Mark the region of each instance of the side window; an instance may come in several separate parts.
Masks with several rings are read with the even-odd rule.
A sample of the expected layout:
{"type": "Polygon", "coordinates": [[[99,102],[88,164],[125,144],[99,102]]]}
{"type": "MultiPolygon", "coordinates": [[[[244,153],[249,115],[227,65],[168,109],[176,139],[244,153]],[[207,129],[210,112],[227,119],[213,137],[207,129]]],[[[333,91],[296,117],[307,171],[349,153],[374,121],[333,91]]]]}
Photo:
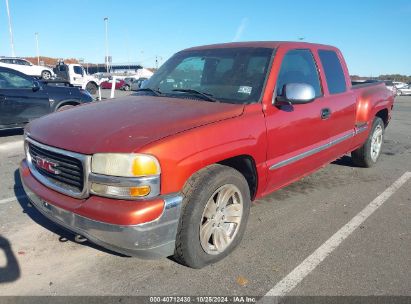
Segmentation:
{"type": "Polygon", "coordinates": [[[83,75],[83,69],[79,66],[75,66],[73,67],[74,73],[81,75],[83,75]]]}
{"type": "Polygon", "coordinates": [[[279,74],[278,76],[276,88],[276,96],[282,96],[284,85],[291,83],[303,83],[311,85],[314,89],[317,97],[322,95],[318,72],[314,59],[310,50],[300,49],[296,50],[291,50],[284,56],[279,74]]]}
{"type": "Polygon", "coordinates": [[[0,88],[5,89],[23,89],[32,88],[32,82],[29,80],[18,75],[12,73],[6,72],[0,72],[0,88]]]}
{"type": "Polygon", "coordinates": [[[341,93],[346,91],[346,82],[343,70],[339,59],[337,55],[334,51],[326,50],[319,50],[319,55],[324,71],[326,78],[328,88],[330,94],[334,94],[341,93]]]}
{"type": "Polygon", "coordinates": [[[21,65],[31,66],[29,65],[31,64],[27,61],[23,60],[19,60],[21,65]]]}

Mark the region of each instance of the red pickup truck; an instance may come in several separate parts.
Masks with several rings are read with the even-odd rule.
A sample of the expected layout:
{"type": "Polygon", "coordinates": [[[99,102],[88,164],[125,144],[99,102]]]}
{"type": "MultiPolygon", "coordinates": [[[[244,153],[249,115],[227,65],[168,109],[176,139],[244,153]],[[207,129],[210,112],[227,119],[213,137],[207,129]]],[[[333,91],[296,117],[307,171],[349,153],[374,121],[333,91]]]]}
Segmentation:
{"type": "Polygon", "coordinates": [[[174,256],[180,262],[191,267],[198,268],[217,261],[228,255],[239,243],[244,233],[252,201],[293,182],[350,152],[355,165],[369,167],[375,164],[380,154],[384,131],[390,121],[394,96],[382,83],[352,84],[341,52],[332,46],[295,42],[248,42],[212,45],[186,49],[174,55],[132,96],[81,106],[30,122],[25,131],[26,159],[21,162],[20,174],[27,194],[35,207],[49,219],[75,233],[78,238],[85,239],[120,253],[144,257],[174,256]]]}

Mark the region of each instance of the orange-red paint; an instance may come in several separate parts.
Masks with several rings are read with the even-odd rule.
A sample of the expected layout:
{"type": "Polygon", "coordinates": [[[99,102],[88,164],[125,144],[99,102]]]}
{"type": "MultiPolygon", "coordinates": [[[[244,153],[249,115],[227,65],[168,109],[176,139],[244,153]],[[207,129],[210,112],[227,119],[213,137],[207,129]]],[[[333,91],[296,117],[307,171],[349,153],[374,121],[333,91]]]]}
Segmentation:
{"type": "MultiPolygon", "coordinates": [[[[63,111],[37,120],[29,125],[27,130],[32,138],[42,143],[71,151],[87,154],[110,152],[147,153],[156,156],[161,166],[161,195],[179,192],[194,173],[208,165],[241,155],[249,156],[255,164],[258,183],[256,197],[260,197],[286,185],[314,171],[344,154],[357,148],[363,144],[368,135],[368,130],[311,156],[275,170],[269,170],[270,166],[356,130],[356,125],[363,124],[370,126],[377,112],[386,109],[390,118],[394,97],[383,84],[360,88],[352,89],[347,67],[340,50],[330,46],[297,42],[251,42],[207,46],[196,48],[267,47],[275,49],[275,54],[262,97],[261,103],[241,105],[158,97],[134,96],[77,107],[69,111],[63,111]],[[292,106],[292,111],[272,104],[273,93],[283,57],[291,49],[310,49],[317,64],[324,95],[310,103],[292,106]],[[330,95],[318,53],[319,49],[336,51],[345,72],[347,91],[336,95],[330,95]],[[321,120],[320,110],[328,107],[332,113],[331,119],[321,120]]],[[[46,188],[29,175],[23,176],[37,194],[61,207],[91,218],[112,223],[133,224],[154,219],[161,214],[164,202],[160,199],[137,202],[130,202],[93,196],[84,201],[73,199],[46,188]]]]}

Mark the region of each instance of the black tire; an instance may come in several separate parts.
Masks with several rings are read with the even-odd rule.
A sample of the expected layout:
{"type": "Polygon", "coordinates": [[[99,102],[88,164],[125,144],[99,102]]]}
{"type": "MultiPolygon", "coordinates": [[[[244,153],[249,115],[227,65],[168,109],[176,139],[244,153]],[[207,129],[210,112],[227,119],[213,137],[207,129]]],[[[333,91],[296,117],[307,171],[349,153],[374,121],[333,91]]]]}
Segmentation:
{"type": "Polygon", "coordinates": [[[381,145],[380,147],[378,153],[376,157],[372,155],[372,145],[373,137],[378,130],[382,130],[381,144],[382,145],[385,126],[383,121],[380,117],[376,117],[373,122],[371,130],[367,139],[363,146],[352,152],[351,155],[353,162],[356,166],[368,168],[373,166],[376,164],[381,153],[381,145]]]}
{"type": "Polygon", "coordinates": [[[124,91],[130,91],[130,86],[129,85],[125,85],[123,88],[124,91]]]}
{"type": "Polygon", "coordinates": [[[93,95],[96,94],[96,93],[98,89],[97,85],[95,83],[91,82],[89,82],[88,84],[87,82],[86,89],[89,93],[93,95]]]}
{"type": "MultiPolygon", "coordinates": [[[[214,164],[194,174],[186,184],[183,190],[183,199],[182,212],[176,238],[176,245],[174,259],[182,264],[194,268],[201,268],[205,266],[216,262],[224,258],[237,247],[241,240],[245,231],[250,209],[251,202],[250,197],[250,191],[246,180],[240,172],[230,167],[214,164]],[[219,253],[211,254],[206,252],[200,240],[200,225],[205,225],[203,216],[208,202],[219,189],[232,186],[240,192],[238,192],[242,197],[242,214],[239,218],[239,224],[228,224],[236,227],[231,239],[224,251],[219,253]]],[[[231,204],[227,204],[220,212],[222,213],[231,204]]],[[[234,201],[230,198],[233,205],[234,201]]],[[[213,238],[214,237],[210,237],[210,242],[213,238]]]]}
{"type": "Polygon", "coordinates": [[[46,70],[45,70],[41,72],[41,78],[45,80],[47,80],[51,79],[52,75],[50,71],[46,70]]]}

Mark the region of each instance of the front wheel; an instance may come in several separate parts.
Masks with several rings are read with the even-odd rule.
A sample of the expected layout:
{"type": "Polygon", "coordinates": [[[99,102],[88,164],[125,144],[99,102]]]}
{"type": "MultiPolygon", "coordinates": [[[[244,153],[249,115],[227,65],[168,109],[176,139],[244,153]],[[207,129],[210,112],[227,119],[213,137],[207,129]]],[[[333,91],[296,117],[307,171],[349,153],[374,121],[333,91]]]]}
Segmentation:
{"type": "Polygon", "coordinates": [[[41,78],[45,80],[47,80],[51,79],[52,75],[50,71],[46,70],[45,70],[41,72],[41,78]]]}
{"type": "Polygon", "coordinates": [[[355,165],[362,167],[371,167],[376,164],[381,153],[385,127],[382,118],[376,117],[373,123],[372,128],[366,142],[365,141],[364,145],[351,153],[352,159],[355,165]]]}
{"type": "Polygon", "coordinates": [[[238,171],[230,167],[216,164],[204,169],[195,174],[187,183],[183,191],[184,198],[183,203],[183,209],[180,221],[176,240],[175,259],[185,265],[194,268],[200,268],[218,261],[222,259],[235,249],[242,239],[246,226],[251,204],[249,187],[243,175],[238,171]]]}
{"type": "Polygon", "coordinates": [[[88,84],[87,82],[86,89],[89,93],[93,95],[96,94],[98,88],[96,84],[92,82],[89,82],[88,84]]]}
{"type": "Polygon", "coordinates": [[[123,87],[124,91],[130,91],[130,86],[128,85],[126,85],[123,87]]]}

